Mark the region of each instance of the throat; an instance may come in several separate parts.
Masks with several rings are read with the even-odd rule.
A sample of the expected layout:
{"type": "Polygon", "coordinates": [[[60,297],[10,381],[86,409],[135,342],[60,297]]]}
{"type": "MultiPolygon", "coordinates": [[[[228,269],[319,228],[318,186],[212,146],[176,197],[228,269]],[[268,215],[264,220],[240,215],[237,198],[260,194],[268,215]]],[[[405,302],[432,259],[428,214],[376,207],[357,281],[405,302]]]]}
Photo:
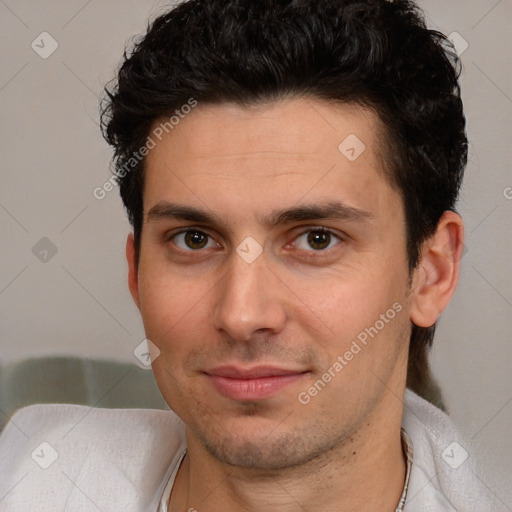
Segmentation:
{"type": "Polygon", "coordinates": [[[284,471],[274,472],[225,466],[218,466],[209,471],[206,464],[195,465],[191,460],[190,453],[185,455],[177,472],[168,503],[168,512],[214,512],[220,510],[228,512],[248,511],[255,512],[279,510],[283,512],[321,512],[338,512],[343,509],[355,512],[365,512],[372,510],[395,512],[403,504],[407,470],[407,443],[400,437],[393,455],[389,450],[384,460],[371,460],[373,471],[367,467],[368,457],[365,448],[352,443],[350,454],[314,461],[306,467],[299,467],[284,471]]]}

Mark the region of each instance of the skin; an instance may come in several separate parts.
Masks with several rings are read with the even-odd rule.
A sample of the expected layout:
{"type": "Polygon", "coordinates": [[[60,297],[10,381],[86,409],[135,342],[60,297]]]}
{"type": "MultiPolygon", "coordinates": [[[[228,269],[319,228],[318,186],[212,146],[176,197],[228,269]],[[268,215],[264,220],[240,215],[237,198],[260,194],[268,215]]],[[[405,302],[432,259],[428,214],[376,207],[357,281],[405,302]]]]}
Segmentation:
{"type": "Polygon", "coordinates": [[[444,213],[435,235],[424,243],[421,262],[409,283],[403,205],[399,193],[386,181],[381,150],[383,128],[373,111],[351,105],[330,105],[323,100],[294,98],[251,107],[200,104],[163,138],[147,156],[140,260],[137,268],[132,234],[126,240],[130,291],[141,313],[147,336],[161,351],[153,362],[154,375],[165,400],[186,424],[188,452],[177,475],[170,502],[170,510],[227,511],[395,511],[404,483],[405,464],[400,441],[411,320],[425,327],[433,324],[449,301],[456,287],[463,236],[462,219],[452,212],[444,213]],[[269,397],[256,400],[236,400],[219,394],[207,373],[220,364],[248,368],[267,364],[300,372],[294,382],[269,397]],[[374,325],[396,303],[402,308],[306,405],[297,400],[346,352],[360,333],[374,325]],[[323,205],[337,201],[364,214],[342,218],[327,217],[281,222],[270,226],[263,220],[275,211],[305,205],[323,205]],[[200,209],[218,218],[213,223],[179,219],[164,214],[163,201],[200,209]],[[337,147],[350,134],[356,134],[367,148],[355,161],[350,161],[337,147]],[[235,249],[249,236],[256,240],[263,252],[249,264],[235,249]],[[185,228],[203,232],[193,242],[176,233],[185,228]],[[319,227],[331,231],[331,236],[317,233],[319,227]]]}

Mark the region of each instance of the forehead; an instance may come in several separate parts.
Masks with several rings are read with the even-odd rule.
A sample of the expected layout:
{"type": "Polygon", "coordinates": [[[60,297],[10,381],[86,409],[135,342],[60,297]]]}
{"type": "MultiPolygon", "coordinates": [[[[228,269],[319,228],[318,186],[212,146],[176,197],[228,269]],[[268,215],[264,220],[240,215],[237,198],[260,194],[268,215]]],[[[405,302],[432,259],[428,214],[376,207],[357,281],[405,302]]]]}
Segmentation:
{"type": "Polygon", "coordinates": [[[155,139],[156,146],[147,154],[144,197],[144,210],[146,214],[150,208],[160,201],[186,200],[193,205],[217,209],[228,203],[237,208],[237,216],[252,213],[260,215],[263,209],[274,209],[285,202],[296,203],[322,200],[341,201],[351,206],[365,206],[382,207],[392,199],[396,201],[398,195],[386,181],[383,155],[384,131],[381,121],[372,110],[350,104],[333,104],[322,100],[301,98],[284,100],[247,107],[227,103],[215,105],[199,103],[189,114],[182,116],[176,125],[165,124],[168,119],[160,119],[154,123],[150,136],[155,139]]]}
{"type": "Polygon", "coordinates": [[[174,125],[169,125],[168,118],[161,118],[154,122],[151,133],[157,132],[157,142],[169,143],[170,134],[174,140],[173,151],[198,158],[212,158],[236,153],[236,148],[242,143],[248,151],[251,144],[254,151],[267,151],[282,155],[299,153],[312,156],[319,155],[323,157],[327,154],[336,155],[339,151],[339,144],[349,135],[355,135],[379,158],[382,151],[386,131],[380,119],[374,111],[358,105],[345,103],[334,103],[312,98],[296,98],[264,103],[257,105],[243,106],[233,103],[211,104],[199,104],[185,116],[172,116],[174,125]]]}

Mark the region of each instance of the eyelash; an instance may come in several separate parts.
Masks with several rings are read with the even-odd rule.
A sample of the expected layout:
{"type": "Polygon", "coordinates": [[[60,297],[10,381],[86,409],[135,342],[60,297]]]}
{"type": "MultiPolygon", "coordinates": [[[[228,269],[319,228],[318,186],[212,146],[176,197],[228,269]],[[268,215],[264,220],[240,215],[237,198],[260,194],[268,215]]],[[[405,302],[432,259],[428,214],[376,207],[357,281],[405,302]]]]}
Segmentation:
{"type": "MultiPolygon", "coordinates": [[[[326,255],[330,255],[333,250],[346,240],[346,237],[338,234],[324,227],[319,226],[317,227],[309,227],[301,232],[294,238],[293,243],[296,243],[297,239],[303,236],[313,232],[326,233],[339,241],[334,246],[327,249],[316,250],[312,249],[311,250],[299,249],[302,252],[308,257],[318,258],[326,255]]],[[[165,241],[170,242],[178,236],[190,232],[197,232],[206,235],[208,238],[213,240],[213,237],[207,232],[202,229],[191,226],[166,236],[165,241]]],[[[204,251],[203,249],[199,249],[195,250],[191,249],[186,250],[178,247],[174,244],[178,251],[185,254],[200,253],[204,251]]],[[[329,241],[329,245],[333,241],[329,241]]]]}

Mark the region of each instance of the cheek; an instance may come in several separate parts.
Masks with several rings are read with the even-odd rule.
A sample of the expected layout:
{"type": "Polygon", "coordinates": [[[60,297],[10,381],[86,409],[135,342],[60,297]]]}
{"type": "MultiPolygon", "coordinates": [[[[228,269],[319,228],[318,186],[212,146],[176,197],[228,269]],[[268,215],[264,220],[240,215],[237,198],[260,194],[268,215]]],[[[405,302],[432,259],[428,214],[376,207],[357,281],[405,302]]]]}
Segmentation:
{"type": "Polygon", "coordinates": [[[320,279],[300,279],[296,277],[293,283],[289,281],[290,287],[296,297],[295,301],[297,305],[304,304],[312,315],[305,316],[297,311],[299,316],[305,321],[309,318],[315,318],[318,325],[323,324],[329,338],[335,336],[341,343],[356,336],[364,329],[371,326],[396,303],[403,305],[406,291],[406,277],[401,269],[397,267],[393,268],[388,262],[376,262],[372,265],[364,265],[364,268],[353,268],[347,272],[342,272],[325,275],[320,279]]]}
{"type": "Polygon", "coordinates": [[[162,268],[160,272],[152,272],[140,273],[146,276],[139,284],[139,291],[142,317],[146,334],[163,352],[172,345],[174,351],[179,352],[180,348],[190,346],[191,341],[204,338],[204,336],[198,336],[199,331],[207,324],[207,313],[211,287],[207,280],[185,279],[178,274],[173,274],[162,268]]]}
{"type": "Polygon", "coordinates": [[[338,361],[343,368],[337,375],[336,382],[332,387],[332,391],[342,389],[352,395],[356,402],[364,393],[381,386],[382,382],[387,382],[390,374],[398,361],[402,361],[405,347],[408,339],[407,330],[409,323],[407,314],[408,308],[404,289],[391,282],[381,282],[379,286],[371,283],[348,283],[343,287],[334,287],[329,295],[323,302],[323,315],[329,328],[328,335],[317,349],[323,352],[322,359],[328,368],[338,361]]]}

